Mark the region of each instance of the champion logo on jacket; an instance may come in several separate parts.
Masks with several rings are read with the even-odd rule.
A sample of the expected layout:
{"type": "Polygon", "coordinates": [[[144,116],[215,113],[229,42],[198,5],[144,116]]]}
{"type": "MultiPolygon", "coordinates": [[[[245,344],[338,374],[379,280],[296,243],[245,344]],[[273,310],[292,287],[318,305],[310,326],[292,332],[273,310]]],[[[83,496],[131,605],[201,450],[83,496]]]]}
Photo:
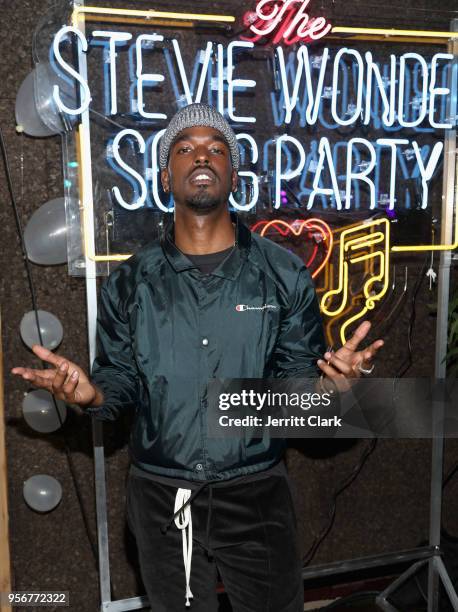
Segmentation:
{"type": "Polygon", "coordinates": [[[278,308],[278,306],[274,305],[265,304],[261,306],[252,306],[244,304],[240,304],[235,307],[236,311],[241,312],[251,310],[261,311],[269,309],[273,309],[274,310],[278,308]]]}

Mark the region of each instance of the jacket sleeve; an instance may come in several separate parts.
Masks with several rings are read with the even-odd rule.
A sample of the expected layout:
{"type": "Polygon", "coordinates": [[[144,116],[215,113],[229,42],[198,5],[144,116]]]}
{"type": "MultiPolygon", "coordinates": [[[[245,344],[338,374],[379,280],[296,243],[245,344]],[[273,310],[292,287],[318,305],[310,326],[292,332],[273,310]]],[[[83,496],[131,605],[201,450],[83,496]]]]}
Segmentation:
{"type": "Polygon", "coordinates": [[[133,353],[129,325],[120,307],[119,299],[113,296],[107,284],[101,288],[97,321],[97,356],[94,361],[91,376],[92,381],[102,390],[105,400],[103,406],[87,408],[87,412],[100,420],[114,420],[119,417],[121,411],[134,407],[138,401],[139,391],[139,377],[133,353]]]}
{"type": "Polygon", "coordinates": [[[316,364],[317,360],[323,357],[325,350],[325,342],[322,322],[317,298],[311,276],[308,270],[304,266],[299,272],[288,310],[282,320],[273,355],[273,375],[280,378],[297,377],[318,377],[321,372],[316,364]]]}

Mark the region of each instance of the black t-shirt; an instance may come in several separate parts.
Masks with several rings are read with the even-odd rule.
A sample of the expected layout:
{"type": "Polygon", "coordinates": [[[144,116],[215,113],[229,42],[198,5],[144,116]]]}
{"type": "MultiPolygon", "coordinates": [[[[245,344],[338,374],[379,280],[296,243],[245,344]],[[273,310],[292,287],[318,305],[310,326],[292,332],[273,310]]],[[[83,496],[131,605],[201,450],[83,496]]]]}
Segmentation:
{"type": "Polygon", "coordinates": [[[232,251],[234,247],[230,247],[222,251],[201,255],[183,253],[194,265],[196,265],[203,274],[211,274],[226,258],[232,251]]]}

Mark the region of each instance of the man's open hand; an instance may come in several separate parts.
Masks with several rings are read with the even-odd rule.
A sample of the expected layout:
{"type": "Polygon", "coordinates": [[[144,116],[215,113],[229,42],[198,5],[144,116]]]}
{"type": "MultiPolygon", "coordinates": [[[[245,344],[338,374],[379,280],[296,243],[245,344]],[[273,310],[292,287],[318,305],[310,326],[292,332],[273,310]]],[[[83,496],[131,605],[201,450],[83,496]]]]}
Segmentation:
{"type": "Polygon", "coordinates": [[[91,383],[85,372],[78,366],[64,357],[56,354],[37,344],[32,347],[33,352],[42,360],[55,367],[43,369],[16,367],[12,369],[12,373],[20,376],[39,388],[45,389],[51,393],[58,399],[83,406],[100,406],[103,402],[103,395],[97,387],[91,383]]]}
{"type": "Polygon", "coordinates": [[[348,391],[352,384],[352,379],[360,378],[363,373],[370,373],[373,369],[373,361],[378,351],[383,345],[384,341],[380,339],[376,340],[366,348],[358,351],[358,346],[362,342],[369,332],[371,325],[370,321],[365,321],[360,324],[351,337],[342,347],[335,352],[328,352],[324,354],[324,360],[318,360],[317,364],[327,378],[330,379],[335,386],[340,391],[348,391]]]}

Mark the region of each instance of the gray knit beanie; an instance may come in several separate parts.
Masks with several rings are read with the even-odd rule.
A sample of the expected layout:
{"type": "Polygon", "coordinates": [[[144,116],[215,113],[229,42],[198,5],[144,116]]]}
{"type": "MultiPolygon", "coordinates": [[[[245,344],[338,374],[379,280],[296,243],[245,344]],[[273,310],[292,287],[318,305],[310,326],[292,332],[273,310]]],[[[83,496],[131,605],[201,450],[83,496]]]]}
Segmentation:
{"type": "Polygon", "coordinates": [[[235,170],[238,170],[240,163],[239,151],[236,137],[234,132],[224,117],[214,108],[206,104],[200,103],[194,103],[183,108],[174,115],[160,141],[159,162],[161,170],[165,169],[167,166],[170,149],[175,139],[179,133],[185,129],[198,126],[214,128],[222,134],[227,142],[230,152],[232,165],[235,170]]]}

